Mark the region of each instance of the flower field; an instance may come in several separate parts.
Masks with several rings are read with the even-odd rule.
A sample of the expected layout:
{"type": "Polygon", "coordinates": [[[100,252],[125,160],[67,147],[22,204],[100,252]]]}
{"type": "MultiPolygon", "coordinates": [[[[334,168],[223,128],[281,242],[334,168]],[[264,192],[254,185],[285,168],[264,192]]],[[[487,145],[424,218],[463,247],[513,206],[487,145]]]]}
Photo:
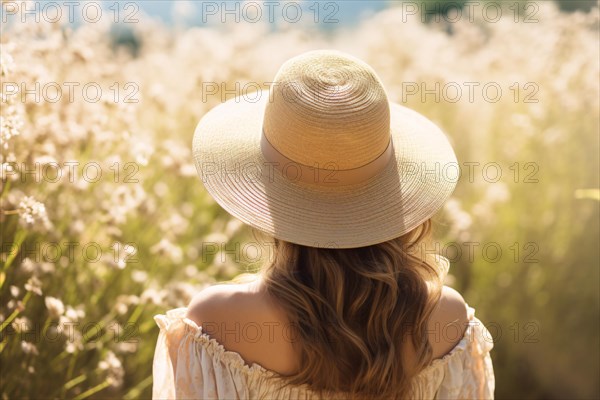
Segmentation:
{"type": "Polygon", "coordinates": [[[460,163],[461,177],[455,194],[434,220],[439,250],[451,260],[449,284],[460,290],[493,335],[497,398],[534,399],[595,398],[599,397],[599,264],[600,208],[599,173],[600,68],[598,7],[587,13],[562,13],[550,2],[540,2],[534,23],[506,17],[493,24],[478,17],[451,23],[423,23],[417,18],[404,20],[396,6],[371,16],[354,29],[319,30],[309,25],[277,27],[245,23],[203,28],[169,28],[147,18],[123,33],[107,22],[69,26],[45,22],[13,25],[1,32],[0,186],[0,354],[2,399],[51,398],[150,398],[152,360],[158,329],[152,317],[171,308],[186,306],[193,294],[216,281],[227,280],[259,266],[259,255],[243,250],[253,240],[248,229],[227,215],[204,191],[191,157],[191,139],[198,120],[212,107],[237,95],[248,95],[256,87],[266,88],[283,61],[309,49],[336,48],[365,60],[378,72],[391,100],[408,105],[432,119],[450,136],[460,163]]]}

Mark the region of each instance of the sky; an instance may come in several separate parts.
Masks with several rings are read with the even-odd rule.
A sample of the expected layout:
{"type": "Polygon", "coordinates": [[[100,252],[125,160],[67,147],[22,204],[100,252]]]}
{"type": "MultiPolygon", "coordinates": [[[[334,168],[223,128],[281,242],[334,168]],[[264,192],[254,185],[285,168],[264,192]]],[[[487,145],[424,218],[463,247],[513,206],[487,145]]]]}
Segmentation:
{"type": "MultiPolygon", "coordinates": [[[[231,22],[237,17],[250,22],[255,21],[267,21],[271,16],[275,20],[284,20],[288,21],[301,20],[315,20],[322,26],[332,23],[347,25],[354,25],[364,17],[389,6],[389,1],[371,1],[359,0],[333,1],[313,1],[309,0],[293,1],[200,1],[178,0],[174,1],[154,0],[146,0],[144,1],[134,1],[140,6],[140,11],[157,18],[168,24],[172,24],[176,21],[184,21],[185,25],[193,26],[216,23],[224,19],[231,22]],[[236,6],[238,10],[237,15],[233,13],[227,13],[227,10],[235,10],[236,6]],[[301,10],[299,15],[297,9],[301,10]]],[[[132,8],[123,11],[133,12],[132,8]]]]}

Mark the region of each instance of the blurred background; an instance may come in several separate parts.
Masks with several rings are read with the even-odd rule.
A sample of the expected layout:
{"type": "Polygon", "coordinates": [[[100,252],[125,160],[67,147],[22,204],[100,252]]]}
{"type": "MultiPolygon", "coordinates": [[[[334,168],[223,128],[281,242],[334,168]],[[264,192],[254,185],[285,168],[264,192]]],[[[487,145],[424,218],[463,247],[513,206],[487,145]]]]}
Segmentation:
{"type": "Polygon", "coordinates": [[[452,261],[448,283],[460,291],[492,334],[497,399],[591,399],[600,398],[599,333],[600,300],[599,81],[599,14],[597,1],[556,1],[466,2],[422,1],[278,2],[270,15],[264,2],[227,2],[176,1],[84,2],[70,10],[44,2],[2,2],[0,51],[0,161],[1,165],[0,212],[0,350],[2,399],[47,398],[151,398],[152,360],[158,329],[152,316],[186,304],[203,287],[258,268],[264,252],[243,251],[252,239],[247,229],[224,212],[204,191],[191,158],[191,140],[196,123],[209,109],[223,101],[267,86],[284,60],[311,49],[334,48],[362,58],[378,72],[390,99],[415,109],[432,119],[451,137],[463,172],[454,196],[435,218],[439,251],[452,261]]]}

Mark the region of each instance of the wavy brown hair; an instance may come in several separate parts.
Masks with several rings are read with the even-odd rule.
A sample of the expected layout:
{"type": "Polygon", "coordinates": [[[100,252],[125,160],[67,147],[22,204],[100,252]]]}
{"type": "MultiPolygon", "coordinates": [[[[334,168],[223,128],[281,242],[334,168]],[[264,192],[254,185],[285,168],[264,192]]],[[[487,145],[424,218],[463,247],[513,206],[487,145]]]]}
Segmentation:
{"type": "Polygon", "coordinates": [[[410,395],[411,378],[431,361],[432,350],[428,340],[427,322],[441,295],[442,282],[435,264],[423,255],[422,246],[431,240],[431,220],[427,220],[409,233],[387,242],[365,247],[346,249],[314,248],[274,239],[274,256],[261,272],[268,292],[281,306],[295,330],[294,344],[300,353],[300,369],[285,380],[290,384],[307,384],[315,391],[347,392],[350,397],[374,399],[405,398],[410,395]],[[413,346],[419,365],[406,366],[402,353],[408,344],[413,346]]]}

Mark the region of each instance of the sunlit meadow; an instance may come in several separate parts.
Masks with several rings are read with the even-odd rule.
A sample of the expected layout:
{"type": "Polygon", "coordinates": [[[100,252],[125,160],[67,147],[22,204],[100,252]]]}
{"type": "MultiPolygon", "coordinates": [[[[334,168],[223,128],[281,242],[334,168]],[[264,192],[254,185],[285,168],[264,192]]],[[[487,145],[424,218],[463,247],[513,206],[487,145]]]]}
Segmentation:
{"type": "Polygon", "coordinates": [[[599,390],[599,159],[599,91],[598,8],[588,13],[562,13],[550,2],[540,2],[536,23],[517,23],[509,17],[493,24],[482,20],[423,24],[416,17],[403,22],[397,7],[372,15],[358,27],[321,32],[311,25],[274,27],[262,24],[229,24],[216,28],[167,28],[148,19],[134,25],[128,42],[107,23],[85,24],[75,28],[50,23],[16,24],[2,33],[0,67],[2,86],[0,121],[1,202],[0,349],[2,398],[150,398],[151,366],[158,329],[152,317],[171,308],[186,306],[192,295],[211,283],[231,278],[259,264],[236,258],[235,244],[253,240],[242,223],[229,217],[204,191],[192,161],[191,140],[195,125],[205,112],[222,101],[221,92],[207,96],[203,82],[225,83],[227,88],[271,81],[282,62],[303,51],[325,47],[343,50],[364,59],[378,72],[391,100],[408,104],[441,125],[453,141],[463,172],[455,194],[436,218],[436,232],[443,252],[452,260],[449,283],[461,291],[495,338],[493,357],[499,398],[598,398],[599,390]],[[32,89],[36,84],[61,83],[64,95],[56,102],[15,91],[6,82],[32,89]],[[422,98],[408,82],[448,88],[447,96],[422,98]],[[85,100],[81,88],[91,82],[101,86],[103,96],[95,102],[85,100]],[[480,88],[491,81],[502,87],[502,96],[495,102],[485,98],[480,88]],[[452,101],[448,83],[459,83],[464,96],[452,101]],[[478,82],[471,102],[464,82],[478,82]],[[79,83],[70,99],[64,82],[79,83]],[[206,242],[224,244],[216,248],[207,253],[206,242]]]}

